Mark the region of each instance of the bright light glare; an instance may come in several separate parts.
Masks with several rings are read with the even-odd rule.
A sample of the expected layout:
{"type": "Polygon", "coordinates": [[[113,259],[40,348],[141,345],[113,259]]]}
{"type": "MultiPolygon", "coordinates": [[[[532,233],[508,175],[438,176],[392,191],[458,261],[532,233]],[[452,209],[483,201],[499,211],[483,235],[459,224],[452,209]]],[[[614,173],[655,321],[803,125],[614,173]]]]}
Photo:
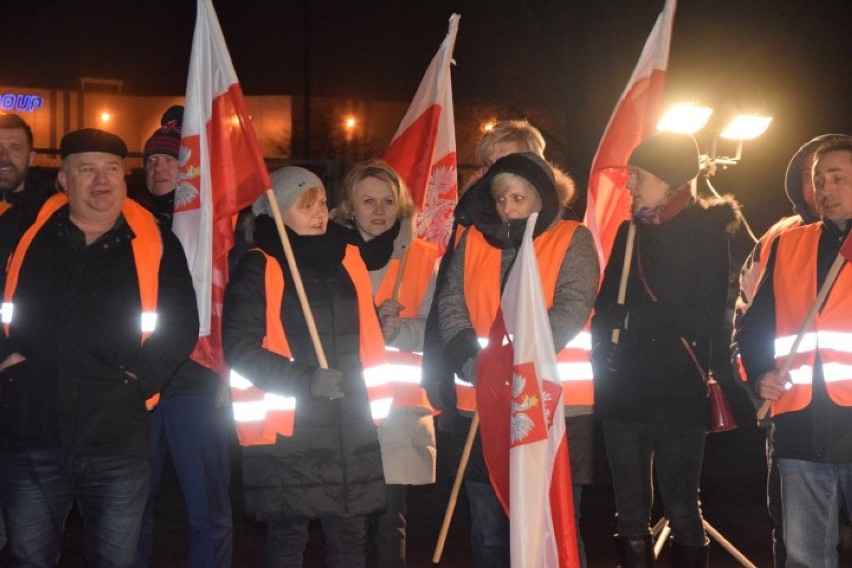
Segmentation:
{"type": "Polygon", "coordinates": [[[736,140],[751,140],[761,135],[765,132],[772,120],[773,117],[753,115],[737,115],[725,128],[720,135],[721,138],[736,140]]]}
{"type": "Polygon", "coordinates": [[[705,126],[713,112],[713,108],[698,105],[694,103],[685,103],[675,105],[668,110],[659,121],[657,125],[658,130],[663,131],[686,133],[692,134],[700,130],[705,126]]]}
{"type": "Polygon", "coordinates": [[[492,119],[482,124],[480,128],[483,133],[485,133],[489,132],[496,126],[497,122],[497,121],[492,119]]]}
{"type": "Polygon", "coordinates": [[[346,118],[345,123],[345,127],[350,130],[354,128],[356,126],[357,122],[355,117],[351,116],[346,118]]]}
{"type": "Polygon", "coordinates": [[[109,123],[112,118],[111,112],[105,111],[101,113],[100,118],[101,122],[107,124],[105,123],[109,123]]]}

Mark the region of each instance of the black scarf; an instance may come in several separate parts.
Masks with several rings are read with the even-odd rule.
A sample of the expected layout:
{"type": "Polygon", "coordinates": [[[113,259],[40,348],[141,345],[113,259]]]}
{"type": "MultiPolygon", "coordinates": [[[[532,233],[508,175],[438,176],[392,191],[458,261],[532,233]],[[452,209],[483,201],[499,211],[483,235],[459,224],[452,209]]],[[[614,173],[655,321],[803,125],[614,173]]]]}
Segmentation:
{"type": "Polygon", "coordinates": [[[357,246],[368,270],[372,271],[380,269],[388,264],[394,249],[394,242],[400,231],[402,223],[398,220],[390,229],[368,241],[364,239],[359,231],[355,229],[352,236],[352,243],[357,246]]]}
{"type": "MultiPolygon", "coordinates": [[[[329,223],[327,232],[322,235],[301,236],[297,234],[288,227],[285,227],[298,268],[314,268],[320,276],[330,276],[340,267],[345,254],[345,249],[347,242],[341,231],[333,229],[336,225],[329,223]]],[[[278,259],[285,271],[289,272],[280,238],[273,219],[265,214],[256,218],[255,223],[254,242],[261,249],[278,259]]]]}

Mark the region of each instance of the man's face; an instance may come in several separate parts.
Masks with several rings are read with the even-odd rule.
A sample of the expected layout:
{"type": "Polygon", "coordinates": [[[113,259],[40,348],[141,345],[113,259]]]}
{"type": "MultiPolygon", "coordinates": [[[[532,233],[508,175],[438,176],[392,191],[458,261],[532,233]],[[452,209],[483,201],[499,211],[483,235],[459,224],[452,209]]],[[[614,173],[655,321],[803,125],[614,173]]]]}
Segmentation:
{"type": "Polygon", "coordinates": [[[149,156],[145,164],[146,179],[147,187],[151,194],[159,196],[165,195],[177,187],[179,179],[179,163],[177,159],[171,156],[164,154],[154,154],[149,156]]]}
{"type": "Polygon", "coordinates": [[[815,162],[813,168],[813,179],[817,209],[822,218],[832,221],[840,228],[844,228],[847,220],[852,218],[852,152],[842,150],[830,152],[821,156],[815,162]]]}
{"type": "Polygon", "coordinates": [[[10,191],[14,192],[23,190],[28,169],[35,157],[35,153],[29,145],[25,131],[20,128],[14,128],[8,129],[0,128],[0,191],[10,191]]]}
{"type": "Polygon", "coordinates": [[[127,191],[122,159],[114,154],[99,152],[85,152],[67,156],[58,175],[59,182],[68,194],[70,211],[73,220],[80,220],[90,223],[101,223],[113,221],[119,217],[127,191]]]}

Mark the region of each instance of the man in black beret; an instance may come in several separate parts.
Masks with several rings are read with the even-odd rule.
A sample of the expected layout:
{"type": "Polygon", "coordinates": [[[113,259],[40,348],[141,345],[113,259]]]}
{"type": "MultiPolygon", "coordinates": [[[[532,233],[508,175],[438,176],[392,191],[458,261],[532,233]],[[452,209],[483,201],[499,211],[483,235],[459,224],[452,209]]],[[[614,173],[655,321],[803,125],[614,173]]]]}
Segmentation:
{"type": "Polygon", "coordinates": [[[148,457],[149,405],[176,368],[189,354],[197,340],[198,318],[193,287],[183,251],[174,234],[160,228],[152,214],[128,198],[123,161],[128,149],[120,137],[94,128],[69,132],[61,141],[62,164],[57,178],[64,191],[47,200],[13,252],[5,277],[0,340],[0,495],[7,523],[9,565],[57,566],[62,553],[62,538],[66,517],[75,502],[84,522],[86,553],[90,565],[133,567],[149,485],[148,457]]]}

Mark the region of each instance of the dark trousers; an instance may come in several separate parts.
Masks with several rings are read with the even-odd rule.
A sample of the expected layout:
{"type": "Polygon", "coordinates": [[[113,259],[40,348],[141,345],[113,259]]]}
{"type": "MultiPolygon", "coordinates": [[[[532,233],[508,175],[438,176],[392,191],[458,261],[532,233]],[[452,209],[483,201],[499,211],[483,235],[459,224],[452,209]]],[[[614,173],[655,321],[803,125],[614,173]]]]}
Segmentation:
{"type": "Polygon", "coordinates": [[[7,527],[8,541],[7,557],[11,566],[54,567],[59,562],[66,519],[75,502],[84,523],[87,564],[93,567],[132,567],[148,492],[148,461],[138,457],[98,457],[74,455],[58,450],[30,450],[0,456],[0,498],[7,527]]]}
{"type": "Polygon", "coordinates": [[[137,553],[138,567],[151,566],[153,542],[155,507],[167,458],[171,456],[184,498],[189,526],[189,566],[196,568],[230,567],[233,547],[231,502],[229,492],[230,473],[229,450],[229,419],[227,406],[216,408],[216,392],[171,395],[163,397],[158,406],[151,414],[150,492],[137,553]]]}
{"type": "Polygon", "coordinates": [[[778,465],[778,460],[774,457],[771,440],[771,435],[767,435],[766,451],[767,463],[767,506],[772,529],[774,568],[784,568],[786,561],[786,550],[783,537],[783,523],[781,489],[781,480],[778,465]]]}
{"type": "Polygon", "coordinates": [[[653,500],[652,469],[656,474],[662,496],[664,513],[669,521],[675,542],[688,546],[704,546],[706,541],[700,507],[699,488],[706,433],[705,428],[668,424],[627,423],[604,421],[603,428],[607,454],[611,472],[617,512],[617,529],[619,535],[626,538],[650,535],[650,519],[653,500]]]}
{"type": "MultiPolygon", "coordinates": [[[[469,502],[471,525],[471,541],[474,566],[478,568],[509,568],[511,562],[510,549],[510,525],[509,520],[492,486],[488,483],[465,481],[465,488],[469,502]]],[[[579,527],[582,492],[582,485],[574,484],[572,490],[579,558],[581,568],[586,568],[585,550],[579,527]]]]}
{"type": "Polygon", "coordinates": [[[406,564],[406,520],[408,485],[386,484],[387,506],[383,513],[367,516],[368,565],[372,568],[403,568],[406,564]]]}
{"type": "MultiPolygon", "coordinates": [[[[366,519],[363,515],[346,518],[320,518],[325,544],[325,564],[327,568],[365,568],[366,519]]],[[[267,568],[301,568],[303,564],[303,554],[309,538],[309,521],[284,519],[268,522],[266,526],[265,555],[265,564],[267,568]]]]}

